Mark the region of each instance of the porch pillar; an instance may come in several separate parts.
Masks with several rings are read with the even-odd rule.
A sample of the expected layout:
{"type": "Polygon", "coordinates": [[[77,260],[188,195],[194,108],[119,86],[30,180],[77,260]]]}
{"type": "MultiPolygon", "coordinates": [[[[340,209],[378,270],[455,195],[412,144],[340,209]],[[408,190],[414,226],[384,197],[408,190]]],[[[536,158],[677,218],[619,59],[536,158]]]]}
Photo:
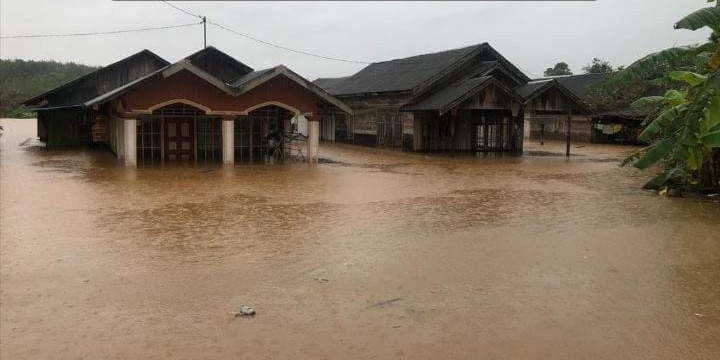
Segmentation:
{"type": "Polygon", "coordinates": [[[136,136],[137,126],[137,119],[124,119],[124,137],[123,135],[124,141],[123,140],[124,150],[124,158],[125,166],[137,166],[136,136]]]}
{"type": "Polygon", "coordinates": [[[320,126],[319,117],[315,116],[305,116],[307,120],[308,128],[308,142],[307,147],[308,163],[318,163],[319,140],[319,136],[320,126]]]}
{"type": "Polygon", "coordinates": [[[222,136],[223,164],[227,164],[231,165],[234,164],[234,117],[223,117],[222,124],[222,136]]]}

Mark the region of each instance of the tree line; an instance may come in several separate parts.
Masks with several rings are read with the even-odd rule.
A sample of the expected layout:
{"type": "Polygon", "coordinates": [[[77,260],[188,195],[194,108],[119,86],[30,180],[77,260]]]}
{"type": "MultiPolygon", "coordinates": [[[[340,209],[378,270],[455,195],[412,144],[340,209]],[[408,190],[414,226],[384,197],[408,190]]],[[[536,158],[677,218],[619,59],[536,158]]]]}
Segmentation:
{"type": "Polygon", "coordinates": [[[0,60],[0,117],[34,117],[33,113],[20,105],[24,101],[80,77],[97,69],[95,67],[69,62],[21,60],[0,60]]]}
{"type": "MultiPolygon", "coordinates": [[[[588,64],[584,67],[582,69],[585,74],[596,73],[611,73],[615,70],[609,62],[599,58],[593,58],[592,62],[588,64]]],[[[568,64],[564,62],[558,62],[552,67],[547,68],[544,72],[544,76],[553,76],[574,75],[568,64]]],[[[624,68],[621,66],[616,70],[621,70],[624,68]]]]}

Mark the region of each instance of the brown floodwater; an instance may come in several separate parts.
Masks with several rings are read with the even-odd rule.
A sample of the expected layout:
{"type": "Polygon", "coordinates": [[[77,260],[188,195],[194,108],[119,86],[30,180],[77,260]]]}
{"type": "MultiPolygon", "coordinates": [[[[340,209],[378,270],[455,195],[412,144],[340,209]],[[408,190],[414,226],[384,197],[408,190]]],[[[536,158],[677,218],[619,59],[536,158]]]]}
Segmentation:
{"type": "Polygon", "coordinates": [[[618,166],[618,160],[635,148],[575,143],[571,159],[560,156],[565,145],[526,143],[526,156],[455,156],[414,154],[321,143],[322,164],[155,166],[126,168],[105,150],[49,151],[36,147],[34,120],[2,120],[5,133],[0,138],[0,358],[5,359],[704,359],[720,359],[720,196],[703,199],[670,199],[639,189],[650,173],[618,166]],[[255,318],[231,316],[244,304],[256,308],[255,318]]]}

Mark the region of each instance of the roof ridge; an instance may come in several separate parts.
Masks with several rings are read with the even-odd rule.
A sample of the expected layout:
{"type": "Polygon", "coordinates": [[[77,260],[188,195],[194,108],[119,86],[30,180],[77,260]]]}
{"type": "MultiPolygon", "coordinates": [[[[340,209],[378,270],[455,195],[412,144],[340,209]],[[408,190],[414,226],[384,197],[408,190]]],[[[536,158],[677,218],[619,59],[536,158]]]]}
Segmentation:
{"type": "Polygon", "coordinates": [[[418,57],[427,56],[445,53],[455,51],[466,49],[475,48],[483,46],[488,44],[487,42],[483,42],[477,44],[459,47],[457,48],[442,50],[433,52],[414,55],[409,56],[401,58],[386,60],[376,62],[372,62],[370,65],[376,64],[380,64],[398,61],[405,60],[418,57]]]}

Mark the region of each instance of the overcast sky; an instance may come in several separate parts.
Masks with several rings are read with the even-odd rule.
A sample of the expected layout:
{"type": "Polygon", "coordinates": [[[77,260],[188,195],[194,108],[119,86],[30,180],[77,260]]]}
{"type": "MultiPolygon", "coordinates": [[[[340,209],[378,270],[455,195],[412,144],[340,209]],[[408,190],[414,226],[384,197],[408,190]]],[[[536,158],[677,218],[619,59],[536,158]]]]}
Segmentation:
{"type": "MultiPolygon", "coordinates": [[[[487,42],[530,76],[541,76],[544,69],[559,61],[566,61],[575,73],[581,73],[581,68],[596,56],[609,61],[615,66],[629,63],[648,53],[669,47],[703,42],[710,31],[673,30],[674,22],[694,10],[707,5],[705,0],[599,0],[594,2],[461,2],[457,3],[397,2],[344,2],[276,3],[183,1],[172,3],[191,12],[206,15],[208,19],[260,39],[305,51],[341,58],[364,61],[381,61],[487,42]]],[[[189,23],[197,20],[160,2],[115,2],[107,0],[0,0],[0,34],[7,35],[83,32],[117,30],[189,23]]],[[[202,26],[137,33],[86,37],[30,39],[0,39],[0,58],[51,59],[103,66],[143,49],[149,49],[169,61],[176,61],[202,47],[202,26]]],[[[246,39],[208,24],[208,43],[256,69],[284,64],[309,79],[351,75],[365,65],[318,59],[281,50],[246,39]]]]}

